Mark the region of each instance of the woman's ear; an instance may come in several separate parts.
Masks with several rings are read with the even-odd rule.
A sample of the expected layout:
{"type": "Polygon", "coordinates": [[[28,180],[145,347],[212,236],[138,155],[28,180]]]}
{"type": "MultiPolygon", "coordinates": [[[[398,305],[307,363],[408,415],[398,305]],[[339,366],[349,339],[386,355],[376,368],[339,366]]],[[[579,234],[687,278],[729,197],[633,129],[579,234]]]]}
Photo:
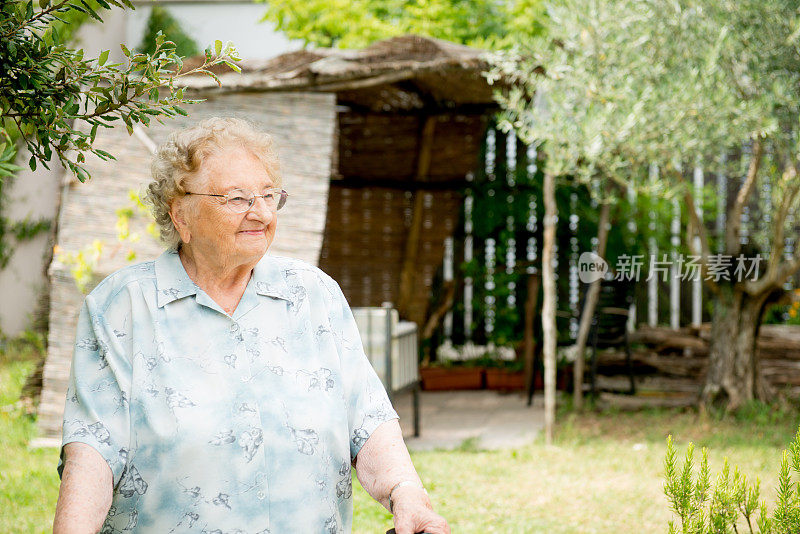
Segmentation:
{"type": "Polygon", "coordinates": [[[189,243],[191,239],[191,234],[187,220],[187,208],[184,204],[184,199],[176,199],[172,204],[169,212],[171,220],[181,239],[185,243],[189,243]]]}

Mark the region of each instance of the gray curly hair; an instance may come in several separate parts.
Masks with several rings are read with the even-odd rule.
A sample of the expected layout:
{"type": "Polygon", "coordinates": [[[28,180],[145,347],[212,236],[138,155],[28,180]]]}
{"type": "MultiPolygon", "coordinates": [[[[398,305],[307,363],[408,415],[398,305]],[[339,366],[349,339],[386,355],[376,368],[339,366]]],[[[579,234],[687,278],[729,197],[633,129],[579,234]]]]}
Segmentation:
{"type": "Polygon", "coordinates": [[[276,187],[282,186],[279,164],[272,137],[258,130],[251,123],[240,119],[215,117],[201,121],[194,126],[173,132],[164,144],[159,147],[154,154],[151,166],[151,173],[153,180],[147,187],[144,200],[149,204],[159,230],[161,239],[169,248],[176,248],[181,244],[181,239],[170,217],[170,210],[173,202],[185,194],[187,181],[197,172],[206,157],[223,147],[235,146],[244,147],[250,151],[261,161],[276,187]]]}

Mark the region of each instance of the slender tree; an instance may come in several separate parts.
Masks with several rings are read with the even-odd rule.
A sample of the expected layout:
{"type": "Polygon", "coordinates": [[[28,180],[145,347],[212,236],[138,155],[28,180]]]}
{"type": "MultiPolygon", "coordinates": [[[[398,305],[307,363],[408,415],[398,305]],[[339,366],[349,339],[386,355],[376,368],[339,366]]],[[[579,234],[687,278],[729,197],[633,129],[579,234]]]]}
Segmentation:
{"type": "MultiPolygon", "coordinates": [[[[621,191],[632,186],[637,173],[621,156],[626,138],[634,124],[620,108],[637,97],[639,91],[625,71],[608,69],[607,58],[615,52],[613,44],[604,42],[608,27],[616,24],[620,15],[610,2],[585,2],[567,0],[556,5],[546,5],[550,23],[547,35],[525,44],[510,53],[498,53],[491,58],[495,67],[489,75],[490,80],[502,78],[512,82],[511,89],[498,94],[498,100],[506,111],[503,117],[505,127],[515,130],[525,142],[542,145],[548,172],[556,181],[569,177],[574,182],[587,184],[594,193],[600,207],[597,254],[604,256],[607,241],[610,212],[621,191]]],[[[600,280],[589,285],[579,324],[574,380],[575,408],[581,408],[585,348],[600,289],[600,280]]],[[[555,342],[544,332],[544,364],[555,366],[555,342]]],[[[643,17],[642,6],[631,1],[624,22],[631,23],[643,17]]],[[[633,56],[629,65],[633,68],[646,59],[633,56]]],[[[543,322],[555,322],[544,312],[555,310],[543,310],[543,322]]],[[[543,260],[543,271],[552,270],[553,265],[543,260]]],[[[632,38],[622,33],[617,39],[632,38]]]]}
{"type": "Polygon", "coordinates": [[[555,196],[556,179],[553,173],[547,171],[544,176],[543,193],[545,209],[542,256],[543,304],[542,315],[544,374],[545,432],[546,444],[552,444],[554,435],[556,400],[555,395],[556,365],[556,342],[557,338],[555,318],[556,301],[555,270],[553,266],[557,216],[557,206],[555,196]]]}

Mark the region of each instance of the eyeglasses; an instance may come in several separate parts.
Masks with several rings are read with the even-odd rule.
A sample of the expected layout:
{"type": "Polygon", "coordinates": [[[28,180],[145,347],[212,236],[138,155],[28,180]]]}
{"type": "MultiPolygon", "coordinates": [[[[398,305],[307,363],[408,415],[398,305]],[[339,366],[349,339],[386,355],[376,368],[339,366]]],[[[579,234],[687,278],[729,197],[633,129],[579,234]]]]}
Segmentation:
{"type": "Polygon", "coordinates": [[[227,206],[230,210],[236,213],[244,213],[250,210],[254,204],[257,198],[263,198],[269,208],[278,210],[282,208],[286,202],[288,194],[284,189],[273,188],[268,190],[262,195],[257,195],[248,190],[240,189],[235,189],[225,194],[209,194],[203,193],[185,192],[185,195],[207,196],[224,198],[227,206]]]}

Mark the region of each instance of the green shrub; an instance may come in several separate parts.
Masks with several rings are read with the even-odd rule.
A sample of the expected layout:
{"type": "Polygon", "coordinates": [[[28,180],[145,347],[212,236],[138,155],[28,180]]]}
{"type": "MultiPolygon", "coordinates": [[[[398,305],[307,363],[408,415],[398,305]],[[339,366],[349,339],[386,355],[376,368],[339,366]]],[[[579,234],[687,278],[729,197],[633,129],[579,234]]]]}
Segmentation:
{"type": "Polygon", "coordinates": [[[702,449],[699,473],[694,473],[693,444],[689,444],[682,469],[678,466],[677,451],[670,435],[667,444],[664,491],[673,513],[678,516],[680,524],[669,521],[669,532],[687,534],[736,534],[743,532],[766,534],[795,534],[800,532],[800,482],[793,481],[800,473],[800,428],[788,450],[784,450],[779,468],[777,501],[770,517],[766,501],[760,498],[760,481],[752,482],[734,466],[733,473],[726,457],[721,472],[712,488],[707,449],[702,449]]]}
{"type": "Polygon", "coordinates": [[[183,57],[190,57],[198,55],[200,52],[199,48],[195,41],[189,36],[184,31],[177,20],[164,7],[153,4],[142,41],[137,50],[143,53],[153,54],[156,46],[156,36],[160,30],[166,37],[166,39],[175,43],[176,47],[175,53],[183,57]]]}

